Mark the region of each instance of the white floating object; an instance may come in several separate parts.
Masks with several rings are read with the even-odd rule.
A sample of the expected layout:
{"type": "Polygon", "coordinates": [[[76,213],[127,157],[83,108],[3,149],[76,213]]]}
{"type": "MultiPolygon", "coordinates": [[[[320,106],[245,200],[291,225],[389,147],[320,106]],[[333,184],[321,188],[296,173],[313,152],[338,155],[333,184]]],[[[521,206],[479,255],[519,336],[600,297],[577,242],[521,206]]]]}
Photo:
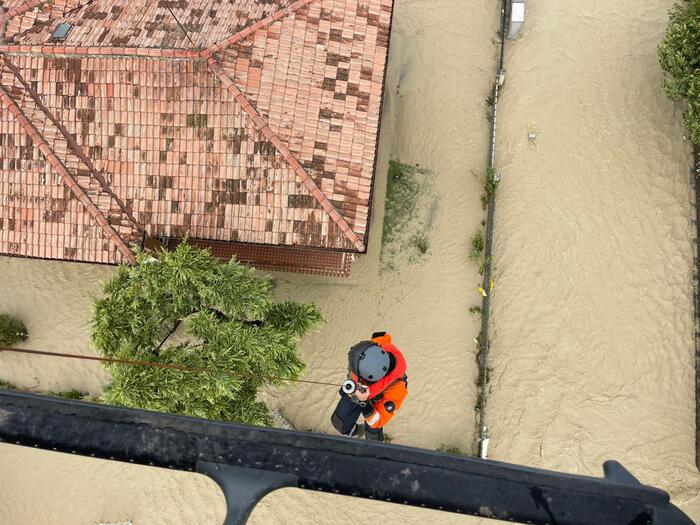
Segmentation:
{"type": "Polygon", "coordinates": [[[519,34],[520,30],[525,18],[525,0],[512,0],[511,13],[507,38],[512,39],[516,38],[519,34]]]}

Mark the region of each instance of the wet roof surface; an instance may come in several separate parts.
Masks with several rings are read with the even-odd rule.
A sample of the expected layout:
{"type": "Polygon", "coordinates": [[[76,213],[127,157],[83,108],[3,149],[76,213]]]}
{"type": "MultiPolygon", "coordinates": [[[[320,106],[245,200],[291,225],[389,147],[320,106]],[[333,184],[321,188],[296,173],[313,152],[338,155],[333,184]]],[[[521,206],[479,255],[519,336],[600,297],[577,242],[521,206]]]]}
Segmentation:
{"type": "Polygon", "coordinates": [[[123,0],[64,1],[45,7],[15,1],[15,15],[7,21],[0,82],[0,253],[112,263],[130,259],[129,247],[140,244],[144,236],[192,238],[364,251],[393,0],[241,0],[171,1],[167,2],[189,37],[184,35],[162,0],[136,3],[123,0]],[[60,24],[72,24],[65,38],[57,43],[51,38],[60,24]]]}

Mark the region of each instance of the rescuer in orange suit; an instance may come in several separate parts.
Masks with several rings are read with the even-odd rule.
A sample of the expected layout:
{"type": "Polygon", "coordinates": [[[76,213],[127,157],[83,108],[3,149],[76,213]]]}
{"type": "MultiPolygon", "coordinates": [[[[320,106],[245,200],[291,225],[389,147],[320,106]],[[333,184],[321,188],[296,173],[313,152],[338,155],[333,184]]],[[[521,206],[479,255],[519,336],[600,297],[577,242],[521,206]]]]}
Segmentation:
{"type": "Polygon", "coordinates": [[[407,394],[406,362],[402,353],[392,344],[391,336],[385,332],[375,332],[370,341],[362,341],[351,348],[348,354],[348,378],[339,391],[341,397],[331,418],[334,428],[342,434],[352,437],[361,437],[363,432],[366,440],[384,442],[383,428],[401,406],[407,394]],[[356,424],[360,415],[364,416],[364,426],[356,424]]]}

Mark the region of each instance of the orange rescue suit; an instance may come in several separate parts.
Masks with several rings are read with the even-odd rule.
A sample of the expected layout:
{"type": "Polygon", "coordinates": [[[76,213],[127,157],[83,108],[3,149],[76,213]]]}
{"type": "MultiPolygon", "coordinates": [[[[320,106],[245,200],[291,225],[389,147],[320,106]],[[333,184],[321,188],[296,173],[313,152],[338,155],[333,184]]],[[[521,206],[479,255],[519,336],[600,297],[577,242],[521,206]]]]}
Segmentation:
{"type": "Polygon", "coordinates": [[[381,380],[370,385],[370,395],[368,407],[362,411],[366,422],[372,429],[382,428],[400,408],[407,394],[406,365],[405,359],[401,353],[391,342],[391,336],[385,333],[370,339],[394,357],[395,365],[389,374],[381,380]],[[367,410],[371,405],[372,411],[367,410]]]}

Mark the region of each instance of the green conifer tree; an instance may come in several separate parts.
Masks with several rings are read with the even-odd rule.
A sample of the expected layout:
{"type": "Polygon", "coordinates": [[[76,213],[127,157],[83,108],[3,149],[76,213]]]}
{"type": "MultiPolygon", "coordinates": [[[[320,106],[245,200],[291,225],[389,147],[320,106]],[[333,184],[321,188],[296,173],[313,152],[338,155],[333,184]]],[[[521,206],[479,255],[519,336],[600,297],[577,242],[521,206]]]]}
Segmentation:
{"type": "Polygon", "coordinates": [[[266,406],[256,399],[258,389],[268,383],[281,383],[270,376],[296,379],[305,367],[297,354],[296,340],[323,320],[315,305],[290,302],[274,303],[271,279],[258,277],[254,270],[235,261],[221,264],[207,251],[195,248],[183,242],[172,252],[163,252],[156,258],[140,252],[135,266],[120,266],[113,278],[104,285],[104,297],[95,301],[92,334],[92,341],[99,353],[107,357],[158,362],[210,369],[212,373],[198,373],[158,368],[108,364],[112,380],[103,393],[104,401],[112,404],[250,424],[269,425],[271,421],[266,406]],[[186,329],[187,341],[169,344],[168,337],[181,322],[186,329]]]}

